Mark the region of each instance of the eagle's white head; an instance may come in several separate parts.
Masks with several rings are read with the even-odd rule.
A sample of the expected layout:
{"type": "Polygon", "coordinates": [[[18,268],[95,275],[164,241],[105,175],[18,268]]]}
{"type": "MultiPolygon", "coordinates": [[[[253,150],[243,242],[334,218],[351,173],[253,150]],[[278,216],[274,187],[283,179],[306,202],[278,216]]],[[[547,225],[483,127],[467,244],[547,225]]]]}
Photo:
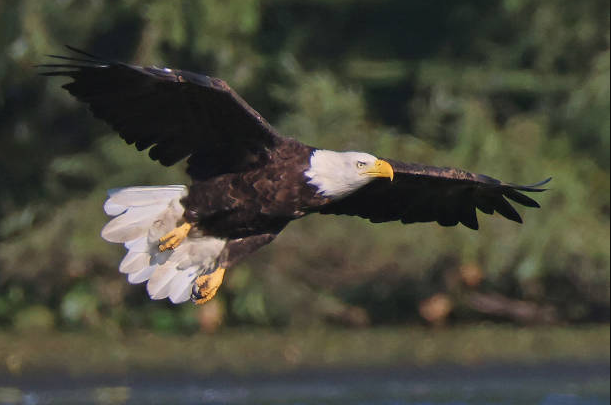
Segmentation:
{"type": "Polygon", "coordinates": [[[389,163],[370,154],[359,152],[339,152],[317,149],[312,154],[310,160],[310,168],[304,173],[310,179],[308,183],[316,186],[321,195],[334,199],[341,198],[355,191],[378,177],[385,177],[393,179],[393,169],[389,163]]]}

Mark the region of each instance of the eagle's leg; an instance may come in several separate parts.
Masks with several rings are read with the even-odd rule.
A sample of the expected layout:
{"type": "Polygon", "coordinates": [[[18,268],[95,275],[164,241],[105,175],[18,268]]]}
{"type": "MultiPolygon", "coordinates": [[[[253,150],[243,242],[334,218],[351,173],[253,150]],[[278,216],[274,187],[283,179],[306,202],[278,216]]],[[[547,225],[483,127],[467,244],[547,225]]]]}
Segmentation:
{"type": "Polygon", "coordinates": [[[192,224],[186,222],[180,226],[175,228],[164,236],[159,239],[159,251],[163,252],[168,249],[175,249],[187,236],[192,227],[192,224]]]}
{"type": "Polygon", "coordinates": [[[213,273],[202,275],[196,278],[192,296],[192,299],[195,304],[203,304],[212,299],[215,295],[223,280],[225,269],[219,266],[213,273]]]}
{"type": "Polygon", "coordinates": [[[239,260],[261,247],[270,242],[275,238],[276,234],[259,234],[237,239],[229,240],[221,253],[216,270],[212,273],[202,275],[195,279],[195,283],[193,287],[192,301],[197,304],[203,304],[212,299],[215,295],[223,280],[226,269],[231,267],[236,264],[239,260]]]}

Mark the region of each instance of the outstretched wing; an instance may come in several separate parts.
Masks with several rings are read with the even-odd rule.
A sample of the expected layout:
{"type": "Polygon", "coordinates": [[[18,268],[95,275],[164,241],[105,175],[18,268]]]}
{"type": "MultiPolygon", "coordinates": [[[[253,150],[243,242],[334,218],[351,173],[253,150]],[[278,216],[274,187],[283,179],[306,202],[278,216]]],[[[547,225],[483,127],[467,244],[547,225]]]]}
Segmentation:
{"type": "Polygon", "coordinates": [[[222,173],[231,172],[262,163],[268,156],[268,151],[284,139],[252,108],[222,80],[182,70],[151,67],[141,67],[119,62],[107,61],[69,46],[68,48],[84,57],[78,58],[54,55],[49,57],[64,60],[68,63],[38,65],[53,70],[40,73],[46,76],[66,76],[74,80],[62,86],[78,99],[88,104],[93,114],[107,122],[129,144],[134,144],[139,151],[150,147],[149,156],[164,165],[169,166],[190,155],[188,173],[197,178],[204,178],[222,173]]]}
{"type": "Polygon", "coordinates": [[[373,222],[400,221],[404,223],[425,222],[435,221],[444,226],[453,226],[460,223],[472,229],[478,229],[476,208],[487,214],[497,212],[508,219],[521,223],[521,217],[506,199],[530,207],[539,207],[538,203],[520,192],[540,192],[546,190],[539,187],[549,182],[551,178],[531,186],[522,186],[505,183],[485,175],[475,174],[452,168],[441,168],[416,164],[411,164],[385,159],[394,169],[394,180],[384,179],[377,179],[348,196],[325,206],[320,209],[321,214],[338,214],[355,215],[369,219],[373,222]]]}

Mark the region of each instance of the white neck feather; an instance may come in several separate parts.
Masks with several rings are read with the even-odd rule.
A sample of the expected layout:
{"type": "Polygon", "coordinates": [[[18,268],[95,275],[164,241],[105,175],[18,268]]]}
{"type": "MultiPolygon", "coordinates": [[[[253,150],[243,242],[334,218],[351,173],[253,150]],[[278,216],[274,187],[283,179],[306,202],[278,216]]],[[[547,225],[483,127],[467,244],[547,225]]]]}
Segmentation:
{"type": "Polygon", "coordinates": [[[327,150],[315,150],[312,154],[310,160],[310,169],[304,174],[311,179],[307,182],[317,187],[317,192],[326,197],[336,199],[344,197],[373,180],[373,178],[368,176],[362,175],[357,168],[357,162],[363,162],[369,164],[375,163],[376,157],[365,153],[357,152],[338,152],[327,150]]]}

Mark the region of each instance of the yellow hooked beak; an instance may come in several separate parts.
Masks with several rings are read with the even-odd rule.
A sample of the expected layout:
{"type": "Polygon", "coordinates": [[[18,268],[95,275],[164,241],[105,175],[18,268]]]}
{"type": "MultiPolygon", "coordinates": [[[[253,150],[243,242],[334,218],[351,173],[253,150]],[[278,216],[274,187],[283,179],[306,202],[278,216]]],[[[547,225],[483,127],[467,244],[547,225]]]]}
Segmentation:
{"type": "Polygon", "coordinates": [[[374,162],[374,166],[364,173],[373,177],[387,177],[392,181],[394,177],[394,172],[392,166],[387,162],[383,160],[379,159],[374,162]]]}

